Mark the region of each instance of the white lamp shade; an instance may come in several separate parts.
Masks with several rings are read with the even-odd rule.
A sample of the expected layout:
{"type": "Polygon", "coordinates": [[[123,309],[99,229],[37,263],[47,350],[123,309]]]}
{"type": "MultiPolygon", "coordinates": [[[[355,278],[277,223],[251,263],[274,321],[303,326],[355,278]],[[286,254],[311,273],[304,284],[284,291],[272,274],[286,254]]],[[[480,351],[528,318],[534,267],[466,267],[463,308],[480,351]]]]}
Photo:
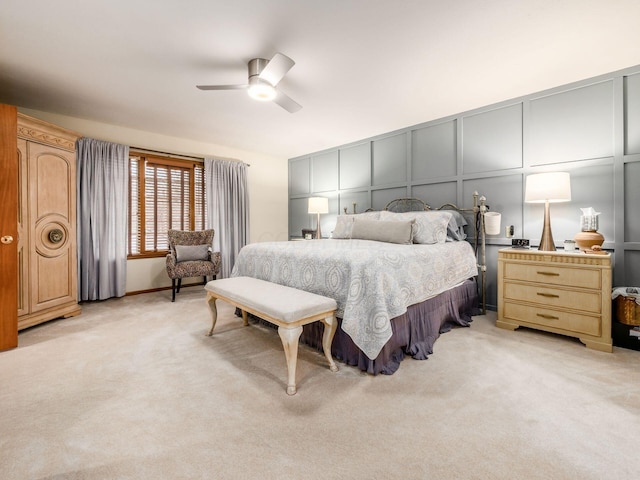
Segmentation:
{"type": "Polygon", "coordinates": [[[308,200],[308,214],[325,214],[329,212],[328,205],[328,198],[324,197],[310,197],[308,200]]]}
{"type": "Polygon", "coordinates": [[[564,202],[571,200],[570,176],[568,172],[550,172],[546,173],[534,174],[527,176],[525,190],[525,202],[530,203],[544,203],[548,201],[549,203],[564,202]]]}

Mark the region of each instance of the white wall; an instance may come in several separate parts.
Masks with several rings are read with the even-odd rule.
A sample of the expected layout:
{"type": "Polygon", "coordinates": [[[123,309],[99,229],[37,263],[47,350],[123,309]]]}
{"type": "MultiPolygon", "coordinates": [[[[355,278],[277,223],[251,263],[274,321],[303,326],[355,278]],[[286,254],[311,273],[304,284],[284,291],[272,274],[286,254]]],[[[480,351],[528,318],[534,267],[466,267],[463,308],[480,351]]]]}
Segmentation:
{"type": "MultiPolygon", "coordinates": [[[[50,113],[27,109],[19,108],[20,112],[52,123],[74,131],[82,136],[129,145],[141,148],[177,154],[203,157],[207,156],[239,160],[250,164],[248,171],[248,181],[250,201],[250,243],[288,239],[288,162],[286,158],[278,158],[224,146],[169,136],[50,113]]],[[[127,264],[127,292],[134,292],[170,286],[171,282],[166,275],[164,258],[129,260],[127,264]]]]}

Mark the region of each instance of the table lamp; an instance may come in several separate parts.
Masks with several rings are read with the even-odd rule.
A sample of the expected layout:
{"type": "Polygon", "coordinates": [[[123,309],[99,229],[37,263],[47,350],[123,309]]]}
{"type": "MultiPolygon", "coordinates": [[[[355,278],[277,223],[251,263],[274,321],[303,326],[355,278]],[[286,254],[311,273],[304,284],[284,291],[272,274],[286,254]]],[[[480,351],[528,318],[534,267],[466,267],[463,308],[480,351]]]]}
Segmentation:
{"type": "Polygon", "coordinates": [[[328,207],[328,198],[324,197],[310,197],[308,200],[308,213],[317,215],[316,239],[321,239],[320,214],[325,214],[329,212],[328,207]]]}
{"type": "Polygon", "coordinates": [[[525,203],[545,203],[544,221],[542,234],[538,250],[543,251],[555,251],[556,249],[551,231],[550,218],[550,203],[571,201],[571,197],[570,176],[568,172],[550,172],[546,173],[534,174],[527,176],[525,190],[525,203]]]}

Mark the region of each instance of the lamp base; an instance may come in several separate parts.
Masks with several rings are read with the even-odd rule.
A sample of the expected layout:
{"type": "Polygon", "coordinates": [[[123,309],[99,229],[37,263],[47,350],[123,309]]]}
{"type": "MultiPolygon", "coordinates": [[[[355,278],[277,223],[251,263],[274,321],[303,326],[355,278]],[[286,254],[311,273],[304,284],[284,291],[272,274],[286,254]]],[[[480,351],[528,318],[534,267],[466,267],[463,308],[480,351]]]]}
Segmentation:
{"type": "Polygon", "coordinates": [[[548,200],[545,204],[544,218],[543,229],[541,238],[538,250],[543,251],[555,251],[556,249],[551,230],[550,221],[550,212],[549,203],[548,200]]]}
{"type": "Polygon", "coordinates": [[[590,249],[594,246],[601,246],[604,241],[603,235],[596,231],[582,231],[575,235],[574,239],[579,250],[585,250],[590,249]]]}
{"type": "Polygon", "coordinates": [[[322,237],[321,230],[320,215],[318,212],[317,217],[317,222],[316,235],[316,239],[321,239],[322,237]]]}

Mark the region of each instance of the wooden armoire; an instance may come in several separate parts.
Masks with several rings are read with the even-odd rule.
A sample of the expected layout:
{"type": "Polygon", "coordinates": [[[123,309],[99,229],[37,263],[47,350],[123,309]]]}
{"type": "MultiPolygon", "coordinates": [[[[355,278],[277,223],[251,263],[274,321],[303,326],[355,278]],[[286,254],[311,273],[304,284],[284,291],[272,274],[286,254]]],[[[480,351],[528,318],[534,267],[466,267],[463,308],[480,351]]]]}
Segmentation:
{"type": "Polygon", "coordinates": [[[18,154],[19,176],[18,223],[18,329],[23,329],[52,319],[77,315],[81,310],[78,304],[76,237],[76,163],[75,145],[78,135],[49,123],[18,113],[18,154]]]}

